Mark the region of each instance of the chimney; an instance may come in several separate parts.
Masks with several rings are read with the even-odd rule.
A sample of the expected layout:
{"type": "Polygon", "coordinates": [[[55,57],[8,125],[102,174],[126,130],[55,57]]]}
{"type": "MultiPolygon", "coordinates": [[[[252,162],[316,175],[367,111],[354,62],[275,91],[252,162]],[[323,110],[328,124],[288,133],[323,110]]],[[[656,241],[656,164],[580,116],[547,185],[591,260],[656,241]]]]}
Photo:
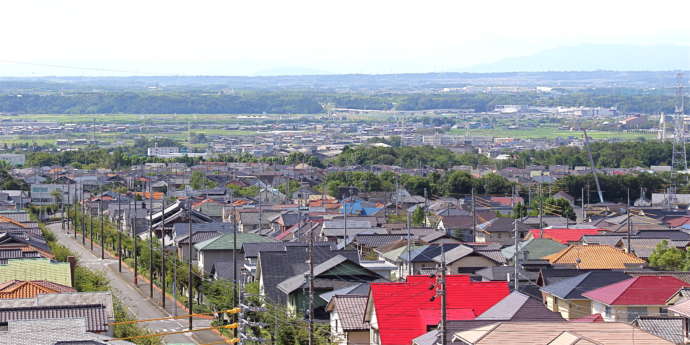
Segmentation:
{"type": "Polygon", "coordinates": [[[75,287],[75,270],[77,262],[77,259],[73,256],[68,256],[67,258],[67,262],[68,262],[70,266],[70,270],[71,282],[72,287],[75,287]]]}

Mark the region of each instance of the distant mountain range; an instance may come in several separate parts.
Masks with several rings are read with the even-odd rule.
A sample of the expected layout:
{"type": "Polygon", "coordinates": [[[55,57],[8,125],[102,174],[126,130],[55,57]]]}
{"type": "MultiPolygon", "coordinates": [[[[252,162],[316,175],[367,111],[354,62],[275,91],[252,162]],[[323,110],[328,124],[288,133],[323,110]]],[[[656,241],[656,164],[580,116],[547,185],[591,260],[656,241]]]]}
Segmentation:
{"type": "Polygon", "coordinates": [[[557,71],[595,71],[599,70],[618,71],[659,71],[686,70],[690,69],[690,46],[666,45],[647,46],[627,45],[580,45],[574,46],[561,47],[543,51],[533,55],[527,56],[506,58],[492,63],[481,64],[459,70],[463,72],[485,73],[502,72],[534,72],[557,71]]]}

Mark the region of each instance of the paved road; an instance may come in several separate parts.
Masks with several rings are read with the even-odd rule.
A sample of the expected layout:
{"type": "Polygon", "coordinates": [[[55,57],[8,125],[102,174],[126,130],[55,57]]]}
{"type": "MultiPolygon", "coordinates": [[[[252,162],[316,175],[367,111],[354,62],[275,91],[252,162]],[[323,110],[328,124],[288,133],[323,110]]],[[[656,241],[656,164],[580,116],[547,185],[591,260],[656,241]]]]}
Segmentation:
{"type": "MultiPolygon", "coordinates": [[[[149,285],[140,278],[138,289],[133,283],[133,273],[123,266],[122,273],[118,272],[117,260],[110,257],[100,260],[100,248],[94,246],[95,254],[88,249],[89,243],[87,238],[87,247],[82,246],[81,239],[77,240],[62,228],[60,223],[47,225],[49,229],[55,234],[59,242],[79,256],[79,264],[94,270],[103,272],[109,280],[113,292],[123,303],[137,319],[147,319],[167,317],[173,315],[173,302],[170,298],[166,303],[166,310],[157,304],[161,299],[160,292],[155,289],[154,299],[149,298],[149,285]]],[[[217,343],[223,340],[220,336],[210,331],[198,332],[164,336],[164,342],[168,344],[178,343],[199,344],[217,343]]],[[[186,330],[188,325],[187,319],[179,320],[166,320],[144,323],[140,324],[154,332],[166,332],[186,330]]],[[[207,320],[202,320],[194,318],[194,328],[208,327],[211,323],[207,320]]],[[[184,309],[178,308],[179,314],[185,314],[184,309]]]]}

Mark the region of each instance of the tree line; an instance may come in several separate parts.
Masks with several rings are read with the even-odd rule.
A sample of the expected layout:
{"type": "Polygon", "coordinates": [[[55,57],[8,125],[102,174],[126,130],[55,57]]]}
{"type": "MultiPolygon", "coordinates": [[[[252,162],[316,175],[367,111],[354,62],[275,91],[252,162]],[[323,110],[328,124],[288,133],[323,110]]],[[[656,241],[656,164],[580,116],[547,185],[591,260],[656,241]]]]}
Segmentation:
{"type": "Polygon", "coordinates": [[[643,113],[672,113],[674,109],[674,96],[663,92],[627,89],[592,89],[577,91],[563,91],[551,93],[525,92],[521,93],[387,93],[339,93],[335,92],[297,91],[242,90],[230,94],[193,91],[144,92],[124,91],[50,93],[29,93],[19,96],[15,94],[0,95],[0,112],[11,113],[98,114],[124,113],[137,114],[249,114],[264,113],[287,114],[314,114],[326,112],[321,104],[330,103],[341,108],[408,111],[432,109],[468,109],[480,112],[492,111],[498,104],[511,104],[541,106],[570,106],[615,107],[622,112],[643,113]]]}

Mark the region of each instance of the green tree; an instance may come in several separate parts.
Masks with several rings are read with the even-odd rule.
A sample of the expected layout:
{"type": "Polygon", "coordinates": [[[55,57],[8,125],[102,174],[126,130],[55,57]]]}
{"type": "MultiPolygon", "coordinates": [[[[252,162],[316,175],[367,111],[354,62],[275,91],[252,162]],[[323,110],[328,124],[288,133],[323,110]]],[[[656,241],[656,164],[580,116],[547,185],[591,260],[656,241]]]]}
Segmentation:
{"type": "Polygon", "coordinates": [[[669,247],[667,239],[659,242],[649,258],[649,262],[651,266],[659,269],[673,271],[687,269],[688,264],[686,258],[687,254],[685,254],[680,249],[673,247],[669,247]]]}
{"type": "Polygon", "coordinates": [[[192,188],[196,190],[212,188],[216,187],[218,185],[213,181],[209,180],[203,172],[199,171],[193,171],[190,180],[190,184],[192,188]]]}
{"type": "Polygon", "coordinates": [[[523,203],[519,202],[513,207],[512,216],[514,218],[523,218],[527,216],[528,214],[528,208],[523,203]]]}
{"type": "Polygon", "coordinates": [[[413,211],[411,219],[414,226],[420,226],[424,224],[426,215],[425,212],[424,207],[420,206],[419,206],[413,211]]]}
{"type": "Polygon", "coordinates": [[[549,197],[543,201],[543,208],[545,214],[550,214],[560,216],[567,218],[571,220],[576,220],[576,215],[572,206],[568,201],[562,198],[558,198],[554,199],[549,197]]]}

